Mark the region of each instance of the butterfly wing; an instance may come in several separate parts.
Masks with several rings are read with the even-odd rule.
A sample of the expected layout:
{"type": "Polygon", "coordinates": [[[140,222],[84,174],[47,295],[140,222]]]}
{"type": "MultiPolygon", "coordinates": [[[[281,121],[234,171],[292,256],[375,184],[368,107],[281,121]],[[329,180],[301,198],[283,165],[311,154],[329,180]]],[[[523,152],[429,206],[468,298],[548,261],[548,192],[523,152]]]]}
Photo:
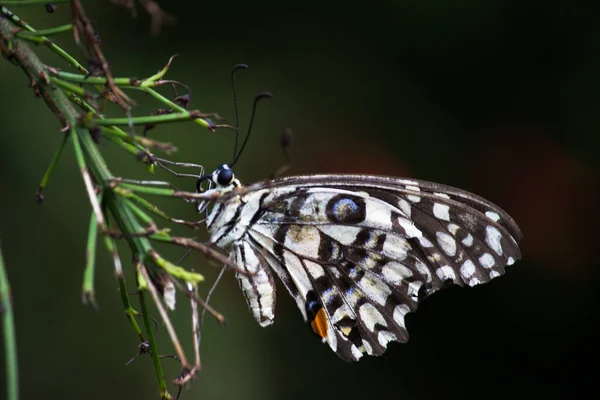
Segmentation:
{"type": "Polygon", "coordinates": [[[409,338],[404,323],[404,315],[416,310],[419,301],[450,283],[471,286],[488,281],[504,272],[505,267],[521,257],[517,242],[522,236],[513,219],[497,206],[480,197],[452,187],[421,181],[375,176],[353,175],[312,175],[292,177],[258,183],[245,188],[241,204],[254,204],[241,226],[244,232],[239,241],[246,242],[257,252],[282,280],[313,330],[341,357],[348,360],[358,360],[363,354],[381,355],[390,341],[404,342],[409,338]]]}

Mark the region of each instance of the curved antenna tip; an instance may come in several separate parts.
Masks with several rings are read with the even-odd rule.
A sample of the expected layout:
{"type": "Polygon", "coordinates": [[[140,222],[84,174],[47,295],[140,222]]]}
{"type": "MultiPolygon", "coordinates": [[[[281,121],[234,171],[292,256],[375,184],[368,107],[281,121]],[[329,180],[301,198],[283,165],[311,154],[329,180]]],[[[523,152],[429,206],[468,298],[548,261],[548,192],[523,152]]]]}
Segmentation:
{"type": "MultiPolygon", "coordinates": [[[[237,152],[229,166],[232,167],[236,164],[239,158],[249,139],[253,124],[256,113],[257,106],[259,101],[264,98],[271,98],[274,96],[268,92],[260,92],[254,99],[251,117],[246,136],[242,145],[239,152],[237,152]]],[[[237,148],[237,142],[236,144],[236,150],[237,148]]]]}
{"type": "Polygon", "coordinates": [[[237,149],[239,137],[239,120],[237,104],[237,95],[236,91],[235,78],[236,72],[240,69],[245,69],[249,66],[241,63],[234,66],[230,73],[231,78],[233,97],[234,106],[235,114],[235,130],[236,134],[234,150],[233,157],[234,161],[237,157],[237,149]]]}
{"type": "Polygon", "coordinates": [[[272,98],[274,97],[272,93],[268,92],[261,92],[255,97],[255,101],[256,101],[263,98],[272,98]]]}
{"type": "Polygon", "coordinates": [[[241,63],[236,65],[235,65],[232,70],[232,74],[236,72],[236,71],[240,69],[244,69],[248,68],[248,65],[241,63]]]}

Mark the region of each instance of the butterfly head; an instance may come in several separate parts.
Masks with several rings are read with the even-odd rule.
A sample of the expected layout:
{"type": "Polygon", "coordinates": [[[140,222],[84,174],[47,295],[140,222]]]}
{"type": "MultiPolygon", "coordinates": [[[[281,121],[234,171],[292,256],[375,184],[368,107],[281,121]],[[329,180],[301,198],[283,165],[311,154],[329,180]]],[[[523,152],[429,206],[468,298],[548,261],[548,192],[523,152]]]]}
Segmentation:
{"type": "Polygon", "coordinates": [[[210,174],[204,175],[198,178],[197,183],[197,192],[203,192],[201,186],[204,181],[208,181],[211,183],[211,187],[215,189],[230,189],[241,186],[240,182],[236,179],[233,171],[228,164],[223,164],[210,174]]]}
{"type": "Polygon", "coordinates": [[[227,187],[231,185],[235,186],[239,186],[239,181],[235,177],[233,170],[227,164],[223,164],[216,169],[211,175],[211,179],[214,185],[218,188],[222,188],[227,187]]]}
{"type": "MultiPolygon", "coordinates": [[[[228,164],[223,164],[216,169],[212,174],[202,175],[198,177],[196,184],[197,193],[200,193],[205,191],[202,187],[203,182],[208,181],[210,184],[209,189],[223,192],[232,190],[236,188],[241,187],[241,183],[236,178],[231,168],[237,163],[247,143],[250,136],[258,102],[263,98],[269,98],[273,96],[269,93],[265,92],[259,94],[255,97],[247,133],[238,152],[239,130],[239,122],[237,106],[237,99],[235,83],[235,74],[237,70],[247,68],[246,64],[239,64],[233,67],[231,74],[235,115],[235,143],[232,161],[228,164]]],[[[202,201],[197,204],[197,211],[204,210],[208,201],[202,201]]]]}

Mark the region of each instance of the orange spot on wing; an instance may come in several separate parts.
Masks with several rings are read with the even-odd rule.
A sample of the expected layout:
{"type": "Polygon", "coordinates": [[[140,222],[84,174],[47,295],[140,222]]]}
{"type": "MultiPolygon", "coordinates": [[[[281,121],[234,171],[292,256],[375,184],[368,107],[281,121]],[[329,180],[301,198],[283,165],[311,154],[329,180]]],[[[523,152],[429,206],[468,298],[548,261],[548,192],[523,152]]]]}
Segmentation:
{"type": "Polygon", "coordinates": [[[317,313],[315,317],[311,322],[311,327],[314,332],[322,338],[324,339],[327,337],[328,323],[325,311],[322,307],[317,313]]]}

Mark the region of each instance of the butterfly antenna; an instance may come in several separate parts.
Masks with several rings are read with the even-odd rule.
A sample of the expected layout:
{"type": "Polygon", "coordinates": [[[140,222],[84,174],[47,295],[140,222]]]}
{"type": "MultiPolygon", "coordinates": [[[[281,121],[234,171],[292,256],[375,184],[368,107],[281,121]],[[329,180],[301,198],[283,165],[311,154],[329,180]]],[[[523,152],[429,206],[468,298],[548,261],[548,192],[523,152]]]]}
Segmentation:
{"type": "MultiPolygon", "coordinates": [[[[226,266],[223,266],[219,274],[208,292],[206,297],[205,299],[205,303],[208,304],[211,297],[217,286],[219,282],[223,276],[226,269],[227,269],[226,266]]],[[[207,309],[208,308],[204,307],[200,318],[200,328],[202,328],[204,320],[205,312],[206,314],[207,309]]],[[[200,330],[199,335],[200,335],[201,331],[200,330]]],[[[200,341],[200,337],[199,336],[199,341],[200,341]]]]}
{"type": "Polygon", "coordinates": [[[190,248],[185,253],[175,265],[179,266],[191,253],[194,250],[190,248]]]}
{"type": "Polygon", "coordinates": [[[248,68],[247,64],[238,64],[233,67],[231,73],[231,77],[233,96],[235,116],[235,142],[234,151],[233,155],[232,160],[236,159],[239,135],[239,121],[237,101],[237,96],[235,80],[235,75],[238,70],[248,68]]]}
{"type": "Polygon", "coordinates": [[[252,112],[248,129],[246,136],[238,154],[230,165],[230,168],[234,166],[238,160],[243,150],[249,139],[254,120],[258,103],[261,99],[266,98],[271,98],[274,96],[268,92],[262,92],[257,95],[254,100],[252,112]]]}

